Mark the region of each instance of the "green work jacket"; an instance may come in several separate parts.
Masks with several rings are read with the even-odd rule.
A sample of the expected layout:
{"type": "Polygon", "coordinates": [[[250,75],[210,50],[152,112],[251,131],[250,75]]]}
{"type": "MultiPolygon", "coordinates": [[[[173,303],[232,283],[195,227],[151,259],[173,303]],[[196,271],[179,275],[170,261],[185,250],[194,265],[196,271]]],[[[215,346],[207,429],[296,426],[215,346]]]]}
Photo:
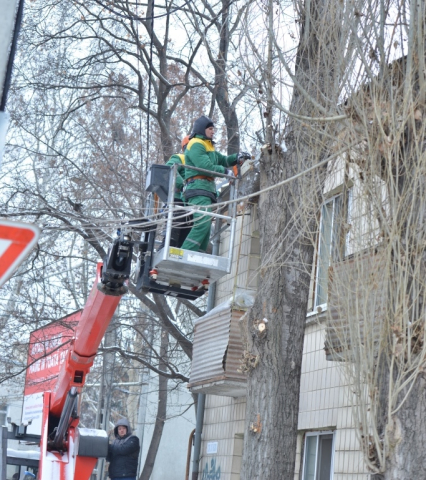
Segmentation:
{"type": "Polygon", "coordinates": [[[215,151],[212,141],[199,135],[197,135],[189,141],[185,153],[185,162],[187,166],[192,166],[211,171],[211,174],[190,169],[185,167],[186,190],[200,189],[215,193],[216,191],[216,186],[214,181],[210,181],[206,179],[195,179],[195,181],[187,183],[193,177],[201,175],[212,177],[213,180],[217,173],[226,173],[226,169],[236,164],[237,158],[237,154],[227,156],[215,151]]]}
{"type": "Polygon", "coordinates": [[[176,164],[179,165],[177,174],[176,178],[175,191],[175,198],[181,199],[181,195],[183,188],[184,182],[185,168],[181,165],[185,165],[185,154],[173,154],[170,158],[166,163],[166,165],[171,167],[176,164]]]}

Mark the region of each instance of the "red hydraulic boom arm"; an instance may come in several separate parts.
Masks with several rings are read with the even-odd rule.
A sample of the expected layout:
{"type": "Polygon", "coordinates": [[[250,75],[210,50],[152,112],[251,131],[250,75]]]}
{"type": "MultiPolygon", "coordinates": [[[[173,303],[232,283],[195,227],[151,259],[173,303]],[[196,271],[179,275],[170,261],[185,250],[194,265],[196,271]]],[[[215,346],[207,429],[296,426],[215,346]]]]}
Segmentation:
{"type": "Polygon", "coordinates": [[[68,393],[73,386],[81,390],[85,383],[86,376],[92,365],[98,349],[104,335],[121,298],[121,296],[111,296],[101,292],[96,286],[100,283],[102,263],[98,263],[96,280],[82,313],[75,335],[57,381],[55,389],[52,393],[51,400],[50,413],[56,416],[60,416],[68,393]]]}
{"type": "Polygon", "coordinates": [[[112,288],[106,288],[101,281],[103,264],[99,263],[97,267],[97,273],[96,280],[82,313],[75,335],[63,364],[53,392],[44,392],[42,430],[40,448],[40,457],[39,480],[88,480],[99,457],[105,457],[108,449],[108,435],[103,430],[87,429],[78,428],[78,420],[79,408],[78,395],[82,390],[100,344],[122,296],[125,292],[124,282],[128,276],[124,275],[118,279],[112,288]]]}

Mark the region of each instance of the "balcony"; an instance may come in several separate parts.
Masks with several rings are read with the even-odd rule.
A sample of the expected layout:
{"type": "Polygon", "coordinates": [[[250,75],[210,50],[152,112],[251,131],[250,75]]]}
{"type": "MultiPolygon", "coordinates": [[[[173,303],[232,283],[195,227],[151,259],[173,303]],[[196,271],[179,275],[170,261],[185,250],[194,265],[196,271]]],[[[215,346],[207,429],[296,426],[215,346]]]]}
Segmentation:
{"type": "Polygon", "coordinates": [[[370,343],[378,343],[378,331],[387,313],[388,301],[387,289],[388,279],[386,265],[386,259],[382,253],[374,251],[361,255],[357,255],[347,260],[332,265],[329,270],[327,317],[325,344],[326,359],[332,361],[353,361],[355,357],[361,353],[361,349],[353,346],[364,347],[369,351],[373,351],[378,347],[370,343]]]}

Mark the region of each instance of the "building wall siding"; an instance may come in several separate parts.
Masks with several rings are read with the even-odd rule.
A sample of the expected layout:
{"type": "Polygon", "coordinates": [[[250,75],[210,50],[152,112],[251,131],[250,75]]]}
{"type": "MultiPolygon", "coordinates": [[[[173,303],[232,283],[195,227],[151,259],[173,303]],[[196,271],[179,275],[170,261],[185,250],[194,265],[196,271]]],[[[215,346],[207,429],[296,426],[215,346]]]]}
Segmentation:
{"type": "MultiPolygon", "coordinates": [[[[350,401],[350,389],[346,383],[337,362],[326,361],[324,350],[325,325],[314,322],[307,326],[305,339],[302,368],[299,420],[299,435],[296,461],[295,480],[300,480],[302,473],[302,456],[304,433],[311,430],[324,431],[334,430],[335,434],[334,443],[334,473],[333,480],[368,480],[369,475],[365,468],[354,427],[350,401]]],[[[210,395],[207,396],[203,435],[201,469],[201,473],[206,465],[210,466],[212,457],[216,459],[216,466],[221,468],[220,480],[236,480],[240,478],[238,473],[233,469],[241,457],[238,453],[238,445],[235,441],[236,435],[244,435],[246,398],[236,399],[210,395]],[[206,455],[208,442],[218,442],[218,454],[206,455]]]]}
{"type": "Polygon", "coordinates": [[[305,432],[315,430],[334,430],[334,451],[333,480],[368,480],[369,475],[365,468],[362,455],[356,435],[351,406],[351,390],[342,372],[340,363],[326,360],[324,349],[325,327],[324,322],[312,321],[306,326],[302,366],[298,428],[301,433],[297,453],[295,479],[301,479],[303,438],[305,432]]]}
{"type": "MultiPolygon", "coordinates": [[[[234,480],[239,478],[239,471],[235,469],[241,465],[242,449],[241,439],[244,431],[245,411],[246,403],[245,398],[234,399],[234,398],[209,395],[206,398],[206,409],[204,419],[202,450],[200,469],[202,473],[211,467],[211,460],[215,459],[216,465],[216,469],[220,468],[220,480],[234,480]],[[207,445],[211,442],[217,442],[217,453],[211,454],[207,454],[207,445]]],[[[201,475],[202,479],[207,477],[201,475]]]]}
{"type": "MultiPolygon", "coordinates": [[[[254,205],[244,213],[238,216],[237,221],[236,236],[233,255],[233,263],[231,273],[227,275],[217,282],[217,287],[215,303],[217,305],[234,296],[240,292],[247,292],[254,295],[257,289],[257,276],[260,259],[260,246],[259,235],[257,230],[257,207],[254,205]]],[[[221,238],[220,255],[227,254],[229,247],[229,234],[225,233],[221,238]]]]}

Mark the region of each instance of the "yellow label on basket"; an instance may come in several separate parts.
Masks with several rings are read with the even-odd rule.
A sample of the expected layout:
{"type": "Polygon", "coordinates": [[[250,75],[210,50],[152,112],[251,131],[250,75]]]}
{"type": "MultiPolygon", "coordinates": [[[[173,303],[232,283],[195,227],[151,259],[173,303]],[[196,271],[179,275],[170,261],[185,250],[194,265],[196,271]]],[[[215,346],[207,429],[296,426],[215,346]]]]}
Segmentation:
{"type": "Polygon", "coordinates": [[[169,249],[169,257],[173,258],[182,259],[184,254],[184,250],[182,249],[172,247],[170,248],[169,249]]]}

